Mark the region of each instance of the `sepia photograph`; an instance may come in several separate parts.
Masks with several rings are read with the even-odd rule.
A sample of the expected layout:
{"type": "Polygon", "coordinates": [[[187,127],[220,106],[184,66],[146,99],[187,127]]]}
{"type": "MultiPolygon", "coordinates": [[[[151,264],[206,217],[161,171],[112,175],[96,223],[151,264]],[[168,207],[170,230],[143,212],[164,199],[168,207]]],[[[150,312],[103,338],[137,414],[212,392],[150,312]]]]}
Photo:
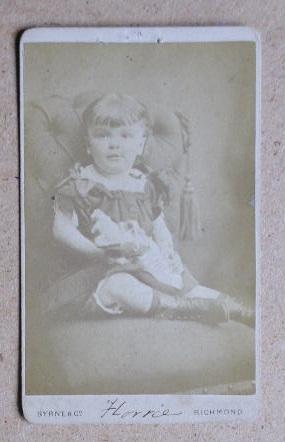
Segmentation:
{"type": "MultiPolygon", "coordinates": [[[[21,134],[22,320],[23,394],[25,398],[51,397],[70,397],[99,396],[102,404],[98,409],[98,420],[114,416],[114,422],[137,413],[140,418],[179,417],[183,413],[183,397],[193,399],[226,398],[228,407],[212,415],[242,415],[242,406],[232,406],[229,399],[256,398],[258,338],[257,255],[257,184],[256,180],[257,136],[257,64],[256,35],[246,28],[220,28],[208,33],[207,28],[181,28],[122,29],[113,34],[110,30],[48,29],[39,29],[24,32],[21,45],[21,134]],[[126,397],[144,398],[144,402],[128,405],[126,397]],[[168,402],[158,399],[159,412],[148,399],[168,397],[168,402]],[[173,396],[182,399],[171,406],[173,396]]],[[[208,408],[193,405],[194,418],[199,419],[208,408]]],[[[43,420],[47,411],[35,404],[33,413],[43,420]]],[[[77,417],[84,420],[84,410],[81,406],[77,417]]],[[[64,418],[52,411],[50,418],[64,418]]],[[[93,421],[86,411],[85,418],[93,421]]]]}

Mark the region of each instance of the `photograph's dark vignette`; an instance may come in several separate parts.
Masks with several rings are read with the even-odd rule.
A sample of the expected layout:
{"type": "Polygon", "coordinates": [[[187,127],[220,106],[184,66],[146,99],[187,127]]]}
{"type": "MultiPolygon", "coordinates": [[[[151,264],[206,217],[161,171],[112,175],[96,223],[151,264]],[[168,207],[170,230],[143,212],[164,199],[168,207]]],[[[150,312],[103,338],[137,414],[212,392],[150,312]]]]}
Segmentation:
{"type": "MultiPolygon", "coordinates": [[[[146,304],[143,304],[143,308],[147,311],[138,311],[138,305],[135,305],[136,318],[134,319],[134,311],[123,311],[121,316],[115,315],[114,308],[117,309],[116,313],[121,313],[122,305],[127,305],[129,309],[128,300],[122,299],[120,301],[122,304],[117,304],[114,306],[114,300],[107,299],[107,308],[111,306],[112,312],[106,310],[106,306],[104,303],[106,301],[106,297],[100,295],[99,297],[97,291],[94,293],[94,286],[96,280],[93,266],[88,266],[89,273],[83,272],[83,270],[78,271],[82,273],[78,273],[81,276],[75,281],[71,278],[71,280],[62,279],[60,281],[63,285],[59,285],[56,290],[59,293],[59,297],[54,296],[55,292],[46,287],[47,281],[43,281],[43,275],[47,278],[50,276],[54,283],[55,270],[45,269],[43,273],[43,265],[38,258],[39,258],[39,250],[44,250],[47,253],[47,236],[44,236],[42,230],[35,227],[38,225],[40,210],[33,210],[33,202],[35,205],[39,203],[39,195],[41,192],[47,192],[50,205],[46,201],[41,201],[42,206],[41,209],[45,210],[44,220],[48,220],[51,226],[50,233],[54,230],[55,236],[61,239],[58,226],[54,227],[54,220],[50,220],[50,213],[53,213],[52,207],[57,204],[63,205],[67,215],[71,217],[70,209],[73,214],[73,208],[68,207],[69,202],[67,202],[66,195],[62,197],[62,188],[69,182],[69,173],[68,168],[74,166],[74,169],[71,172],[71,180],[82,180],[82,173],[86,174],[86,169],[91,165],[86,163],[77,167],[77,161],[75,161],[71,154],[68,165],[58,167],[59,172],[52,168],[52,173],[67,175],[57,177],[58,183],[56,186],[53,185],[53,189],[46,187],[45,176],[43,178],[45,166],[48,162],[51,161],[52,155],[56,155],[56,163],[59,165],[61,152],[66,148],[66,141],[69,141],[73,149],[79,145],[77,143],[79,141],[82,147],[82,140],[80,140],[80,135],[83,140],[85,135],[70,133],[67,134],[62,133],[62,127],[60,127],[60,123],[63,127],[67,122],[57,121],[52,114],[53,105],[58,113],[61,105],[65,112],[69,112],[66,110],[67,105],[71,106],[72,101],[67,93],[47,95],[51,92],[48,90],[46,96],[38,96],[38,100],[35,93],[35,96],[31,96],[30,100],[27,98],[27,108],[30,109],[31,120],[26,127],[27,137],[29,137],[29,131],[34,142],[30,142],[30,145],[35,149],[40,145],[41,147],[43,144],[42,140],[40,144],[39,141],[45,131],[45,136],[48,137],[58,138],[52,142],[56,141],[51,147],[50,150],[46,155],[48,156],[41,158],[42,148],[40,148],[40,152],[37,151],[35,155],[35,151],[32,152],[32,159],[30,163],[26,159],[26,164],[29,164],[32,172],[28,178],[26,177],[26,185],[29,179],[31,180],[30,190],[31,211],[28,218],[26,213],[27,219],[30,219],[32,236],[30,237],[30,254],[36,251],[36,259],[31,256],[30,268],[28,267],[27,277],[31,271],[40,276],[38,279],[30,280],[28,283],[30,288],[29,292],[32,293],[32,288],[34,283],[34,295],[36,299],[39,292],[39,287],[41,288],[41,293],[46,294],[41,301],[44,305],[35,305],[33,297],[30,296],[30,304],[28,299],[28,317],[27,328],[29,333],[30,322],[31,321],[31,330],[33,330],[33,335],[30,335],[27,342],[27,367],[28,367],[27,380],[27,386],[31,389],[27,391],[29,394],[54,394],[52,391],[54,391],[56,394],[103,394],[106,393],[106,388],[111,388],[107,393],[128,393],[128,394],[135,394],[141,392],[135,389],[142,388],[141,393],[159,394],[160,392],[187,394],[192,392],[207,394],[213,392],[214,394],[245,394],[254,392],[254,362],[253,365],[248,364],[248,360],[239,357],[241,355],[236,355],[236,359],[233,358],[232,350],[233,350],[232,344],[237,332],[237,329],[239,334],[239,340],[242,333],[245,336],[252,332],[249,332],[248,327],[231,322],[230,324],[226,324],[225,317],[221,320],[223,314],[225,316],[229,314],[228,312],[229,309],[224,306],[224,303],[216,308],[216,303],[204,301],[198,305],[198,312],[196,317],[191,316],[193,314],[192,304],[183,300],[183,306],[179,298],[180,303],[177,302],[177,297],[168,293],[168,298],[157,296],[158,300],[152,301],[155,298],[152,293],[151,300],[148,300],[148,305],[150,305],[150,309],[147,309],[146,304]],[[214,377],[214,384],[205,384],[205,374],[204,379],[199,379],[199,373],[193,376],[190,369],[193,367],[193,354],[195,354],[196,359],[199,355],[199,345],[195,347],[190,359],[189,354],[189,342],[192,342],[189,338],[185,343],[179,342],[179,350],[171,356],[173,359],[170,358],[169,355],[165,355],[164,351],[168,340],[171,344],[171,338],[174,343],[176,338],[180,341],[182,335],[183,339],[191,329],[191,338],[195,337],[195,341],[202,338],[206,331],[209,336],[204,340],[207,349],[205,359],[201,362],[203,366],[208,363],[212,373],[206,370],[207,375],[210,380],[215,368],[213,366],[211,358],[217,357],[211,351],[217,352],[222,350],[212,346],[215,341],[221,339],[221,336],[224,337],[227,335],[227,338],[229,337],[229,325],[235,328],[233,330],[233,334],[227,342],[229,354],[228,355],[230,363],[229,372],[229,378],[234,374],[234,381],[220,382],[220,380],[214,377]],[[112,318],[106,316],[98,318],[99,323],[107,325],[100,332],[96,331],[93,337],[88,335],[87,330],[94,326],[94,319],[98,312],[93,312],[93,302],[91,306],[88,298],[87,309],[80,313],[81,317],[78,320],[72,315],[75,314],[75,316],[80,309],[76,303],[76,295],[79,289],[86,292],[90,291],[95,294],[92,300],[95,299],[98,305],[98,300],[101,308],[103,311],[101,311],[100,314],[108,316],[108,313],[113,315],[112,318]],[[89,378],[89,383],[83,385],[78,377],[82,371],[82,358],[84,358],[85,346],[73,348],[75,358],[74,360],[67,360],[70,357],[70,350],[65,354],[63,352],[69,338],[67,335],[67,330],[70,332],[69,328],[71,325],[77,337],[80,337],[81,342],[89,344],[88,351],[90,357],[90,350],[94,351],[93,360],[91,355],[90,366],[85,367],[85,381],[89,378]],[[48,337],[35,332],[35,327],[38,327],[40,323],[41,327],[44,327],[41,317],[41,322],[37,324],[36,320],[33,324],[32,316],[39,317],[43,310],[45,318],[47,316],[47,311],[52,311],[54,313],[53,304],[57,304],[60,307],[60,314],[56,317],[56,315],[53,318],[53,325],[56,325],[59,328],[54,332],[54,328],[52,331],[54,334],[51,340],[51,336],[48,337]],[[142,382],[141,386],[136,385],[137,379],[132,380],[129,370],[134,362],[134,355],[130,353],[130,349],[135,349],[137,353],[142,352],[144,357],[141,359],[136,367],[136,374],[141,370],[142,379],[146,382],[142,382]],[[161,332],[162,338],[154,348],[155,354],[158,361],[158,366],[154,367],[153,365],[153,359],[146,359],[146,353],[148,353],[150,349],[148,344],[153,341],[153,332],[155,332],[155,336],[158,336],[161,332]],[[107,374],[109,377],[104,379],[103,383],[97,381],[103,373],[96,367],[96,362],[98,363],[98,352],[108,353],[103,361],[106,365],[102,366],[104,369],[104,375],[107,374]],[[39,356],[38,350],[41,348],[41,352],[44,349],[38,344],[43,338],[45,343],[50,341],[52,344],[48,351],[49,353],[49,366],[47,371],[45,365],[47,358],[42,354],[39,356]],[[118,377],[116,378],[117,373],[114,373],[114,367],[117,366],[116,351],[121,350],[124,357],[122,362],[122,370],[118,377]],[[114,327],[116,327],[116,331],[119,331],[121,335],[116,343],[110,348],[110,352],[106,352],[106,349],[108,346],[105,345],[110,344],[111,338],[113,337],[114,327]],[[58,361],[59,354],[56,355],[53,362],[51,358],[52,352],[50,350],[53,349],[54,352],[59,351],[62,356],[61,361],[58,361]],[[68,302],[70,301],[69,294],[70,294],[70,288],[73,287],[75,299],[72,299],[73,305],[68,305],[68,302]],[[36,364],[32,363],[33,359],[38,354],[37,357],[42,359],[40,365],[37,365],[37,371],[35,372],[36,364]],[[238,378],[241,372],[243,377],[245,373],[253,373],[248,379],[238,378]],[[208,322],[225,322],[225,324],[217,327],[208,322]],[[136,331],[138,339],[135,339],[133,341],[131,336],[134,330],[136,331]],[[145,313],[149,315],[148,318],[137,318],[137,316],[145,313]],[[143,373],[142,363],[145,362],[147,366],[147,371],[143,373]],[[145,337],[145,350],[141,342],[141,336],[145,337]],[[45,128],[41,133],[39,129],[41,123],[45,128]],[[168,305],[174,297],[175,298],[175,304],[168,305]],[[173,324],[175,324],[175,332],[179,334],[171,333],[173,331],[173,324]],[[60,350],[52,347],[59,344],[60,350]],[[155,391],[154,388],[162,388],[161,391],[155,391]],[[157,315],[164,315],[164,318],[158,318],[157,315]],[[89,275],[89,280],[86,281],[86,275],[89,275]],[[164,302],[160,311],[158,307],[161,307],[160,304],[164,302]],[[68,325],[68,322],[72,318],[72,323],[68,325]],[[181,367],[179,371],[179,361],[180,358],[181,367]],[[36,265],[40,266],[38,268],[41,271],[35,270],[37,268],[36,265]],[[152,313],[155,313],[156,319],[154,319],[152,313]],[[169,368],[169,372],[166,371],[165,366],[169,368]],[[38,383],[35,389],[33,383],[38,383]],[[99,346],[95,349],[92,346],[94,340],[94,347],[99,346]],[[29,384],[29,375],[32,383],[29,384]],[[46,130],[46,125],[48,121],[48,129],[46,130]],[[122,374],[125,374],[126,377],[122,378],[122,374]],[[64,293],[63,287],[68,293],[64,293]],[[38,307],[40,310],[38,313],[36,310],[38,307]],[[201,320],[207,324],[201,324],[201,320]],[[240,381],[236,383],[236,377],[240,381]],[[158,387],[158,384],[161,382],[161,387],[158,387]],[[66,390],[60,390],[60,388],[66,388],[66,390]],[[36,214],[37,219],[32,217],[36,214]],[[186,361],[189,365],[185,367],[186,361]],[[36,186],[35,181],[37,182],[38,190],[36,186]],[[50,306],[50,299],[53,298],[50,306]],[[121,349],[118,348],[118,341],[121,349]],[[189,377],[192,377],[189,384],[189,377]],[[58,332],[60,328],[61,331],[59,335],[58,332]],[[95,373],[96,369],[100,372],[95,373]],[[31,197],[33,191],[35,194],[31,197]],[[46,385],[41,384],[44,381],[46,385]],[[236,385],[238,385],[238,389],[235,388],[236,385]],[[34,241],[32,248],[31,243],[34,241]],[[81,324],[79,325],[75,323],[78,322],[81,324]],[[99,391],[102,387],[103,391],[99,391]],[[203,317],[203,312],[206,315],[203,317]],[[168,318],[171,316],[171,321],[168,318]],[[33,220],[35,224],[32,225],[33,220]],[[57,95],[57,97],[51,95],[57,95]],[[35,122],[38,121],[38,125],[35,122]],[[165,302],[168,302],[167,306],[165,302]],[[30,347],[30,353],[29,353],[29,347],[30,347]],[[46,271],[47,275],[44,274],[46,271]],[[127,335],[125,332],[128,331],[127,335]],[[71,364],[74,366],[70,367],[71,364]],[[209,365],[209,360],[211,360],[209,365]],[[104,302],[102,300],[104,298],[104,302]]],[[[174,198],[172,194],[172,201],[168,202],[167,198],[171,200],[171,197],[168,194],[173,192],[174,185],[170,186],[170,189],[167,188],[167,184],[169,188],[169,183],[175,183],[175,176],[170,173],[166,173],[166,183],[163,181],[163,173],[162,176],[158,174],[152,173],[157,171],[158,165],[160,170],[163,160],[162,152],[166,150],[167,146],[175,143],[175,146],[180,145],[180,155],[184,156],[185,147],[183,141],[187,140],[187,130],[183,132],[184,115],[189,115],[192,141],[188,144],[194,149],[195,142],[202,133],[209,143],[210,135],[214,135],[209,130],[210,134],[205,134],[205,127],[203,127],[203,130],[197,130],[197,122],[203,125],[204,122],[204,115],[197,117],[198,110],[195,110],[195,115],[193,119],[194,112],[180,113],[180,119],[175,120],[177,113],[175,114],[177,108],[177,102],[172,99],[173,103],[171,103],[171,98],[173,98],[170,93],[170,97],[164,97],[163,106],[160,106],[160,109],[151,111],[155,117],[155,121],[158,122],[158,128],[162,131],[162,137],[160,132],[160,145],[157,146],[157,140],[152,140],[153,146],[157,147],[157,150],[159,151],[159,158],[153,157],[151,148],[147,149],[146,155],[148,155],[147,160],[144,159],[147,165],[143,164],[145,168],[143,171],[141,166],[134,169],[139,170],[140,176],[134,176],[133,178],[139,181],[141,178],[152,174],[154,180],[154,188],[158,187],[157,181],[161,187],[160,193],[165,197],[155,208],[157,210],[166,210],[170,218],[170,221],[168,221],[172,228],[180,224],[175,219],[171,226],[171,215],[177,216],[180,210],[177,206],[174,208],[169,205],[171,202],[173,204],[179,200],[181,193],[185,190],[185,183],[183,179],[182,182],[179,182],[178,189],[175,189],[174,198]],[[193,127],[191,127],[191,119],[196,123],[196,135],[193,127]],[[161,120],[168,121],[164,128],[161,120]],[[170,138],[165,141],[165,133],[170,138]],[[152,167],[152,162],[154,162],[155,167],[152,167]],[[182,131],[180,132],[180,127],[182,126],[182,131]],[[146,162],[148,160],[151,166],[146,162]],[[171,130],[167,130],[170,126],[171,130]]],[[[226,192],[218,181],[217,187],[220,185],[220,189],[224,191],[224,194],[222,193],[219,196],[220,198],[229,192],[229,187],[234,195],[233,178],[236,178],[231,173],[238,163],[238,168],[241,169],[245,167],[251,170],[250,183],[244,192],[244,199],[246,200],[246,205],[248,212],[253,213],[252,207],[249,204],[254,189],[254,170],[253,171],[254,151],[250,151],[251,156],[246,160],[250,163],[245,165],[243,162],[246,157],[239,158],[234,156],[236,152],[232,152],[232,159],[228,152],[220,152],[222,158],[223,154],[226,157],[229,176],[224,176],[226,192]],[[229,166],[228,162],[232,161],[232,164],[229,166]]],[[[204,188],[207,188],[207,179],[202,186],[199,181],[199,176],[204,174],[206,169],[206,174],[209,173],[209,167],[205,165],[205,158],[202,158],[199,160],[199,152],[191,152],[192,157],[191,173],[193,176],[190,177],[191,181],[187,183],[198,187],[194,190],[197,192],[199,202],[203,209],[203,202],[201,202],[204,188]],[[199,164],[199,168],[195,170],[195,164],[199,164]],[[199,185],[202,187],[199,189],[199,185]]],[[[194,242],[186,242],[182,249],[184,259],[189,253],[190,243],[195,253],[200,259],[200,264],[205,262],[205,245],[208,245],[206,250],[213,254],[211,262],[207,262],[209,268],[215,259],[214,251],[217,244],[209,244],[209,241],[203,243],[203,235],[206,229],[203,226],[203,215],[206,213],[205,206],[202,212],[200,231],[201,237],[196,240],[196,247],[194,242]],[[203,253],[200,251],[200,257],[198,248],[204,249],[203,253]]],[[[61,270],[58,262],[60,262],[67,275],[70,270],[82,265],[82,259],[80,258],[80,263],[78,264],[79,259],[66,251],[65,255],[62,254],[62,249],[59,251],[59,245],[56,243],[55,248],[58,254],[55,255],[55,252],[50,255],[48,261],[51,265],[52,262],[55,264],[55,269],[59,271],[61,270]],[[55,257],[62,261],[55,261],[55,257]]],[[[249,80],[247,86],[249,92],[250,91],[250,97],[247,97],[248,101],[250,101],[250,107],[248,103],[240,103],[242,109],[244,104],[248,104],[243,107],[249,111],[251,127],[246,134],[241,133],[247,140],[248,145],[251,145],[251,149],[254,148],[254,79],[251,77],[252,84],[249,80]]],[[[248,275],[244,270],[247,267],[248,262],[239,263],[240,276],[243,276],[243,283],[232,281],[228,284],[234,287],[233,294],[238,295],[239,284],[242,288],[244,283],[247,287],[247,294],[250,293],[248,288],[251,281],[254,281],[254,274],[248,275]]],[[[77,109],[82,110],[82,107],[89,107],[84,105],[91,99],[92,100],[102,96],[101,90],[95,91],[93,96],[88,92],[85,95],[86,87],[84,92],[83,87],[79,87],[78,94],[74,94],[74,89],[72,99],[78,99],[79,102],[77,109]]],[[[147,281],[145,279],[143,281],[140,280],[147,275],[142,276],[137,268],[128,271],[132,272],[131,275],[136,275],[135,281],[138,279],[140,283],[152,288],[152,291],[157,294],[161,292],[161,286],[157,286],[157,278],[153,274],[155,281],[149,279],[147,281]],[[153,288],[150,284],[156,284],[153,288]]],[[[105,99],[118,99],[118,97],[129,95],[125,94],[125,89],[130,89],[130,92],[133,92],[134,85],[131,87],[128,85],[128,87],[122,88],[122,85],[118,88],[113,87],[111,89],[110,85],[104,90],[109,89],[112,92],[104,94],[105,99]]],[[[218,272],[211,275],[211,270],[208,277],[209,282],[211,282],[211,277],[215,281],[224,281],[219,283],[222,285],[215,283],[212,286],[222,291],[222,288],[227,287],[227,269],[224,270],[225,275],[218,272]]],[[[153,106],[157,101],[150,97],[148,91],[144,93],[141,90],[138,102],[143,104],[142,106],[146,108],[153,106]]],[[[216,217],[220,223],[226,214],[230,220],[234,219],[234,213],[230,214],[225,210],[225,213],[222,213],[220,219],[216,211],[210,210],[212,217],[208,214],[208,230],[214,222],[213,220],[216,217]]],[[[254,360],[253,337],[248,339],[248,348],[245,350],[246,341],[243,340],[243,348],[239,350],[251,352],[251,364],[254,360]]],[[[132,229],[131,235],[134,233],[136,235],[136,247],[141,247],[146,245],[143,242],[145,238],[139,238],[142,244],[138,242],[138,236],[143,234],[133,225],[131,226],[132,229]]],[[[111,252],[117,254],[118,253],[117,244],[114,245],[117,247],[110,247],[110,242],[107,245],[103,243],[111,239],[108,237],[109,232],[104,232],[105,236],[102,240],[101,247],[109,247],[109,250],[113,249],[111,252]]],[[[174,161],[179,162],[177,158],[171,158],[172,150],[169,152],[167,151],[165,172],[169,172],[169,164],[172,166],[174,161]]],[[[122,126],[121,121],[112,120],[106,123],[111,127],[111,132],[118,131],[122,126]]],[[[246,121],[244,113],[242,122],[239,123],[236,120],[232,127],[233,139],[237,127],[242,131],[245,129],[242,126],[246,121]]],[[[126,234],[128,241],[125,241],[129,247],[130,231],[125,232],[125,227],[129,228],[130,226],[121,225],[120,238],[126,234]]],[[[247,231],[246,241],[252,235],[252,240],[254,240],[254,222],[247,231]]],[[[134,61],[136,54],[133,54],[129,47],[126,49],[127,55],[124,54],[125,58],[121,57],[124,62],[127,55],[134,61]],[[128,52],[131,52],[131,55],[128,52]]],[[[114,284],[114,279],[121,277],[122,272],[117,272],[108,275],[114,284]]],[[[191,288],[199,287],[200,292],[202,287],[194,277],[191,281],[191,288]]],[[[196,273],[198,273],[199,279],[205,281],[205,277],[203,278],[203,269],[196,268],[196,273]]],[[[209,152],[209,149],[206,152],[211,159],[213,165],[213,157],[217,153],[215,149],[212,150],[215,152],[209,152]]],[[[83,160],[86,161],[81,150],[78,154],[80,164],[83,160]]],[[[240,82],[239,87],[246,88],[238,74],[237,75],[237,82],[240,82]]],[[[239,189],[238,179],[241,177],[237,174],[237,183],[235,183],[239,192],[236,193],[240,195],[243,189],[239,189]]],[[[95,138],[105,138],[106,134],[100,134],[99,137],[95,130],[95,138]]],[[[95,220],[97,224],[95,230],[98,229],[98,233],[103,234],[98,226],[98,219],[95,220]]],[[[48,174],[51,181],[54,179],[49,168],[48,174]]],[[[73,219],[74,226],[77,228],[79,221],[73,219]]],[[[232,46],[230,49],[232,50],[237,43],[226,43],[232,46]]],[[[194,264],[190,261],[190,266],[187,261],[189,268],[192,270],[194,264]]],[[[254,286],[251,293],[252,302],[254,298],[254,286]]],[[[225,368],[225,355],[223,352],[223,368],[225,368]]],[[[68,122],[74,128],[76,123],[73,126],[71,122],[74,116],[65,118],[70,118],[71,121],[68,122]]],[[[233,225],[235,232],[238,230],[236,222],[233,225]]],[[[143,269],[146,273],[151,273],[151,269],[143,269]]],[[[251,45],[250,43],[240,43],[241,46],[251,45]]],[[[52,85],[46,88],[55,88],[55,80],[52,85]]],[[[252,48],[252,60],[254,60],[254,49],[252,48]]],[[[212,102],[217,98],[213,92],[212,102]]],[[[83,176],[84,180],[90,180],[90,177],[83,176]]],[[[236,148],[238,141],[234,140],[234,147],[236,148]]],[[[197,230],[197,219],[193,220],[197,230]]],[[[159,277],[163,279],[167,276],[161,276],[161,272],[159,272],[159,277]]],[[[244,310],[237,309],[242,316],[244,310]]],[[[107,137],[110,140],[112,133],[108,133],[107,137]]],[[[120,158],[112,160],[116,163],[119,162],[120,158]]],[[[134,96],[137,98],[138,93],[130,95],[133,98],[134,96]]],[[[106,124],[105,121],[100,121],[101,126],[106,124]]],[[[246,299],[239,299],[244,302],[246,300],[251,300],[245,296],[246,299]]],[[[253,222],[254,218],[251,214],[249,218],[253,222]]],[[[254,66],[251,66],[252,71],[251,74],[254,73],[254,66]]],[[[231,295],[230,290],[223,290],[231,295]]],[[[47,82],[47,79],[51,75],[49,71],[48,76],[45,80],[47,82]]],[[[232,250],[234,247],[234,243],[231,241],[232,250]]],[[[213,125],[213,122],[218,123],[218,121],[210,120],[213,125]]],[[[221,161],[220,167],[226,163],[221,161]]],[[[29,247],[27,248],[27,256],[29,255],[29,247]]],[[[118,189],[108,189],[113,192],[118,189]]],[[[125,283],[130,283],[127,277],[125,283]]],[[[158,196],[155,196],[155,201],[159,199],[158,196]]],[[[94,159],[95,164],[98,151],[94,159]]],[[[118,259],[112,255],[111,259],[118,259]]],[[[254,262],[251,263],[252,268],[254,268],[254,262]]],[[[132,284],[136,284],[131,277],[132,284]]],[[[208,196],[208,205],[211,205],[208,196]]],[[[29,266],[29,257],[26,265],[29,266]]],[[[211,92],[210,85],[208,84],[209,91],[211,92]]],[[[238,212],[240,213],[240,206],[238,206],[238,212]]],[[[159,67],[156,67],[159,75],[159,67]]],[[[171,78],[173,78],[173,72],[171,72],[171,78]]],[[[26,194],[26,198],[29,198],[29,194],[26,194]]],[[[190,200],[186,201],[186,207],[190,200]]],[[[182,230],[185,227],[182,222],[182,230]]],[[[215,233],[216,226],[212,230],[215,233]]],[[[49,327],[47,329],[49,333],[51,331],[49,327]]],[[[228,381],[227,374],[224,377],[228,381]]],[[[218,129],[221,131],[222,128],[218,126],[218,129]]],[[[28,143],[26,142],[26,148],[28,148],[28,143]]],[[[29,245],[29,234],[27,236],[29,245]]],[[[217,42],[216,45],[223,45],[217,42]]],[[[118,279],[115,287],[118,286],[118,279]]],[[[197,97],[195,103],[197,107],[197,97]]],[[[223,120],[223,116],[218,116],[223,120]]],[[[152,137],[154,138],[152,127],[152,137]]],[[[121,137],[126,138],[126,134],[121,137]]],[[[64,154],[68,156],[70,152],[64,154]]],[[[177,280],[175,280],[174,284],[177,284],[177,280]]],[[[214,57],[211,60],[213,64],[214,57]]],[[[189,194],[191,189],[189,185],[189,194]]],[[[246,232],[245,226],[242,226],[246,232]]],[[[165,283],[165,280],[159,282],[165,283]]],[[[248,315],[245,315],[248,321],[248,315]]],[[[234,82],[233,78],[230,83],[234,82]]],[[[131,255],[134,251],[132,248],[131,255]]],[[[202,106],[202,110],[206,109],[202,106]]],[[[120,184],[124,182],[120,180],[120,184]]],[[[242,214],[240,214],[239,222],[242,214]]],[[[254,245],[252,251],[254,253],[254,245]]],[[[49,139],[49,144],[52,141],[49,139]]],[[[217,177],[214,177],[217,180],[219,179],[217,177]]],[[[102,213],[99,213],[100,216],[102,216],[102,213]]],[[[229,238],[232,238],[229,233],[229,238]]],[[[47,351],[47,346],[44,351],[47,351]]],[[[106,52],[108,48],[105,47],[106,52]]],[[[209,122],[209,115],[207,114],[209,122]]],[[[199,146],[203,144],[200,142],[199,146]]],[[[242,178],[244,182],[244,175],[242,178]]],[[[64,230],[66,231],[66,224],[64,230]]],[[[111,228],[113,234],[113,227],[111,228]]],[[[44,258],[46,263],[46,256],[44,258]]],[[[221,368],[219,365],[219,372],[221,368]]],[[[42,72],[45,70],[43,67],[42,72]]],[[[205,65],[205,59],[203,61],[205,65]]],[[[86,84],[83,82],[83,86],[86,84]]],[[[47,234],[47,230],[44,233],[47,234]]],[[[251,309],[254,305],[251,305],[251,309]]],[[[239,48],[238,51],[242,50],[239,48]]],[[[60,211],[63,212],[62,208],[60,211]]],[[[229,106],[229,103],[226,103],[229,106]]],[[[195,256],[192,259],[195,259],[195,256]]],[[[129,249],[127,251],[129,253],[129,249]]],[[[173,284],[173,280],[171,282],[173,284]]]]}

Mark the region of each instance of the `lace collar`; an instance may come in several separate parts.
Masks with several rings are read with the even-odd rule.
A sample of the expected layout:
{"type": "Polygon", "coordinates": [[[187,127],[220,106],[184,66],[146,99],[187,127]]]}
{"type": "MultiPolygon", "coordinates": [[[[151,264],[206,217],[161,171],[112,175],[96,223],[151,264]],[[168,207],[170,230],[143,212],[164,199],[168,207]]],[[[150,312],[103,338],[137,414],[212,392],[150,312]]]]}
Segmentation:
{"type": "Polygon", "coordinates": [[[95,184],[102,185],[109,191],[123,191],[136,193],[139,192],[144,192],[145,188],[146,180],[146,176],[142,172],[135,168],[130,170],[129,175],[129,180],[119,180],[115,183],[103,176],[98,173],[92,164],[85,167],[81,166],[77,169],[77,178],[89,181],[91,185],[95,184]]]}

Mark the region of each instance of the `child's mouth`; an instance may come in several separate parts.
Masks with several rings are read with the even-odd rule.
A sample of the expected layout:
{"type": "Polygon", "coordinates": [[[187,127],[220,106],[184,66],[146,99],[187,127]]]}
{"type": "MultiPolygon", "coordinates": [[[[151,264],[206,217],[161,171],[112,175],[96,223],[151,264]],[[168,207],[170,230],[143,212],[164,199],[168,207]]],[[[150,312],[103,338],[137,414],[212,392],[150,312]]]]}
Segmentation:
{"type": "Polygon", "coordinates": [[[108,155],[107,158],[111,160],[119,160],[123,158],[123,155],[117,154],[110,154],[112,155],[108,155]]]}

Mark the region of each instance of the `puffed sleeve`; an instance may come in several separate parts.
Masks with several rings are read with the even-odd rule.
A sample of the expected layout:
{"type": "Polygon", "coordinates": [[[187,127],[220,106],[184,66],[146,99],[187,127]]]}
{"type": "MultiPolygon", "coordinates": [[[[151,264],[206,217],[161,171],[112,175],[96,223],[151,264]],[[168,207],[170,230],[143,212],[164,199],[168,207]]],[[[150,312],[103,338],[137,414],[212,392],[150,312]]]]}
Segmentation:
{"type": "Polygon", "coordinates": [[[148,182],[150,195],[152,203],[153,211],[154,215],[154,219],[157,218],[170,203],[172,199],[176,195],[173,195],[173,190],[175,186],[175,178],[171,170],[162,170],[153,172],[148,175],[148,182]]]}
{"type": "Polygon", "coordinates": [[[151,215],[152,221],[153,221],[159,217],[162,212],[163,206],[163,202],[161,197],[161,193],[157,187],[156,183],[154,181],[151,176],[149,176],[146,183],[146,192],[148,196],[150,202],[151,208],[151,215]]]}
{"type": "Polygon", "coordinates": [[[60,213],[69,218],[76,227],[78,226],[78,218],[77,216],[74,202],[76,194],[76,191],[74,179],[72,177],[68,177],[62,182],[57,186],[55,194],[54,202],[54,206],[55,214],[60,213]]]}

